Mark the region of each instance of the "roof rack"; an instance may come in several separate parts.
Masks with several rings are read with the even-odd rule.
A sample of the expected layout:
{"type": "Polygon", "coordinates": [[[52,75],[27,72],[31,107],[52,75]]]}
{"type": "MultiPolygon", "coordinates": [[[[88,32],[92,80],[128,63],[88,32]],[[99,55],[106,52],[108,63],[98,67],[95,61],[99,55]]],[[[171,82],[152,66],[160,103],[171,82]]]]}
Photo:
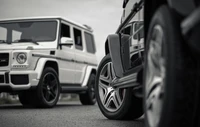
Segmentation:
{"type": "Polygon", "coordinates": [[[134,17],[137,12],[141,10],[143,5],[144,5],[144,0],[142,0],[138,3],[137,1],[133,6],[133,10],[132,8],[131,12],[124,21],[118,28],[116,32],[117,33],[119,33],[122,28],[129,23],[130,20],[134,17]]]}
{"type": "Polygon", "coordinates": [[[84,26],[88,29],[93,32],[93,31],[92,27],[89,26],[85,24],[82,25],[84,26]]]}

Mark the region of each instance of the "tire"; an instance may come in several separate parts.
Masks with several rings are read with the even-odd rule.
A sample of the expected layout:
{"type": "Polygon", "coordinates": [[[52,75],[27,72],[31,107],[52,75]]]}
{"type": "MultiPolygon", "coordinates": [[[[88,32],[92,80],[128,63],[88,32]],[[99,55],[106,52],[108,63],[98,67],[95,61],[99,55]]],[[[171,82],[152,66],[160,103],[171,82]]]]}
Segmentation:
{"type": "Polygon", "coordinates": [[[96,77],[95,74],[92,73],[90,76],[88,83],[87,87],[88,85],[88,90],[85,92],[87,93],[79,94],[80,102],[84,105],[94,105],[96,102],[96,98],[94,92],[95,78],[96,77]]]}
{"type": "Polygon", "coordinates": [[[33,105],[40,108],[50,108],[54,107],[57,103],[60,95],[60,85],[57,72],[52,68],[50,67],[46,67],[43,72],[40,79],[39,83],[37,87],[34,95],[33,96],[33,105]]]}
{"type": "Polygon", "coordinates": [[[104,57],[99,66],[96,78],[95,89],[96,98],[100,109],[104,116],[108,118],[108,119],[117,120],[131,120],[136,119],[142,116],[143,114],[143,112],[142,99],[133,96],[133,89],[131,88],[124,89],[114,88],[111,85],[109,81],[105,81],[110,79],[114,80],[115,76],[111,59],[110,55],[109,54],[104,57]],[[108,99],[103,99],[103,98],[107,98],[108,99]],[[105,79],[105,78],[108,78],[106,80],[105,79]],[[110,77],[109,75],[110,73],[110,77]]]}
{"type": "Polygon", "coordinates": [[[29,106],[30,105],[30,101],[31,99],[29,94],[28,91],[25,91],[18,94],[18,95],[20,103],[24,106],[29,106]]]}
{"type": "Polygon", "coordinates": [[[199,79],[198,80],[199,73],[198,75],[199,68],[198,64],[199,62],[198,58],[190,50],[182,38],[181,35],[179,20],[177,14],[167,6],[165,5],[159,8],[156,12],[152,19],[149,29],[146,43],[144,75],[143,79],[144,87],[144,101],[145,121],[146,127],[182,127],[184,126],[191,127],[195,116],[196,107],[197,103],[199,79]]]}

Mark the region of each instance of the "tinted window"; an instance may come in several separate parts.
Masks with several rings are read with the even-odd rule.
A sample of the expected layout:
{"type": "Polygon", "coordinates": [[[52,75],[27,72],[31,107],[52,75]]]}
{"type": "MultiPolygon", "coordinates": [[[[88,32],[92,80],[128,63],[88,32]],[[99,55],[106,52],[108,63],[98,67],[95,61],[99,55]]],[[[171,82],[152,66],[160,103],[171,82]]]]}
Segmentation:
{"type": "Polygon", "coordinates": [[[96,51],[94,42],[94,38],[93,35],[85,32],[85,38],[86,42],[87,50],[89,53],[95,53],[96,51]]]}
{"type": "Polygon", "coordinates": [[[56,39],[57,27],[57,22],[55,21],[31,21],[29,22],[22,22],[4,23],[0,23],[0,31],[3,35],[4,36],[0,36],[0,40],[4,40],[8,42],[12,42],[12,43],[16,42],[19,43],[24,41],[22,40],[34,40],[38,42],[42,42],[53,41],[56,39]],[[6,32],[5,30],[6,28],[6,32]],[[6,35],[6,39],[5,37],[6,35]]]}
{"type": "Polygon", "coordinates": [[[70,27],[68,25],[62,24],[61,27],[61,37],[70,37],[70,27]]]}
{"type": "Polygon", "coordinates": [[[82,50],[83,49],[82,44],[82,38],[81,31],[75,28],[74,29],[74,35],[75,45],[76,49],[78,49],[82,50]]]}
{"type": "Polygon", "coordinates": [[[131,35],[131,26],[129,26],[125,28],[122,30],[123,35],[124,34],[131,35]]]}

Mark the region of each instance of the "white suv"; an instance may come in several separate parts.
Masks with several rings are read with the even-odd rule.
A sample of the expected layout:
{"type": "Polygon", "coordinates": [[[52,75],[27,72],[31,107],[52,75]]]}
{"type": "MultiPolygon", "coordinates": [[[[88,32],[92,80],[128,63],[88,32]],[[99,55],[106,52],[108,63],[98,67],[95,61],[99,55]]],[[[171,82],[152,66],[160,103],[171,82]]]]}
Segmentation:
{"type": "Polygon", "coordinates": [[[3,20],[0,21],[0,92],[14,92],[18,94],[20,102],[24,105],[30,105],[38,107],[46,107],[46,108],[55,106],[58,100],[60,93],[78,93],[82,104],[87,105],[93,105],[96,101],[94,94],[94,86],[97,62],[95,52],[96,54],[94,39],[91,28],[86,25],[82,25],[65,19],[60,17],[44,17],[40,18],[34,18],[3,20]]]}

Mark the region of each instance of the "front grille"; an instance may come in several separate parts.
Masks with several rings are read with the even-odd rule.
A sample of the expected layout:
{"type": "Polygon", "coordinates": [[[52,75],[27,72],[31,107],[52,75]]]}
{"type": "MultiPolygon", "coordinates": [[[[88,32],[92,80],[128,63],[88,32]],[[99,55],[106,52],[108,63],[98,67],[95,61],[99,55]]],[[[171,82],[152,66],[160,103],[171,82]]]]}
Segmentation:
{"type": "Polygon", "coordinates": [[[0,83],[4,83],[4,75],[0,75],[0,83]]]}
{"type": "Polygon", "coordinates": [[[9,62],[9,53],[0,53],[0,67],[7,66],[8,66],[9,62]]]}

